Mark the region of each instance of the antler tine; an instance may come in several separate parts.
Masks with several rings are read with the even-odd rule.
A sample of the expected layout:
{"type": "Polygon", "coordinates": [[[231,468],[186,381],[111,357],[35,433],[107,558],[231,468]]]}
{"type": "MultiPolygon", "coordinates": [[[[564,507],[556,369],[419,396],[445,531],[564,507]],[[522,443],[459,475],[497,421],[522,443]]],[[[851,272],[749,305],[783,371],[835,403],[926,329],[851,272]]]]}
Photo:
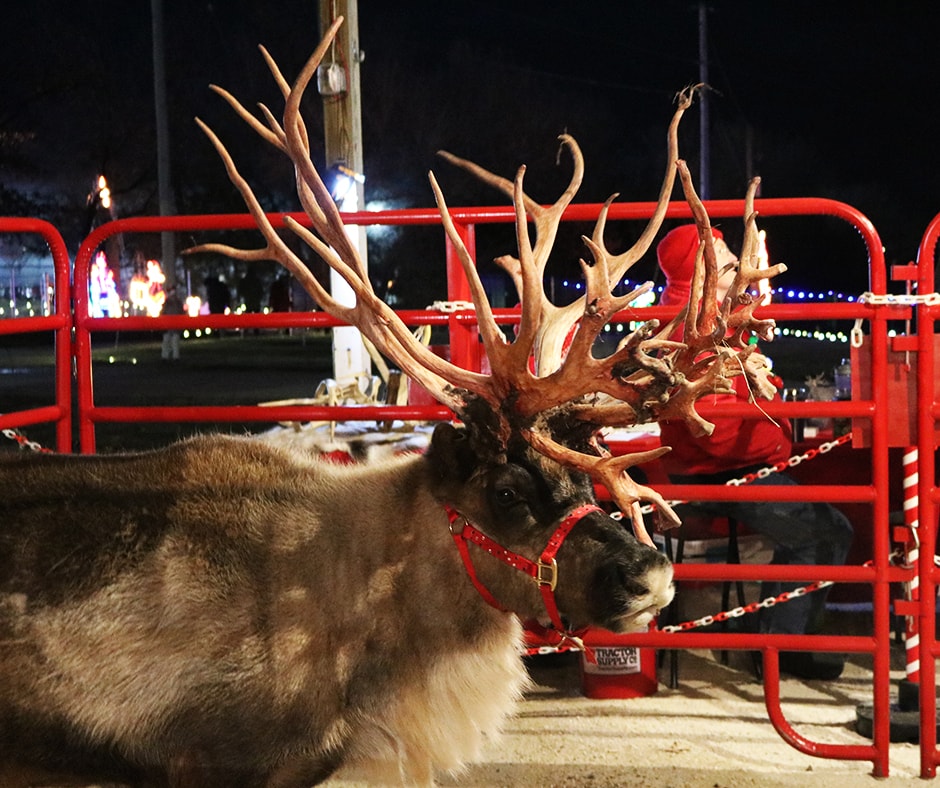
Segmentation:
{"type": "MultiPolygon", "coordinates": [[[[538,337],[545,297],[542,281],[547,251],[543,252],[541,246],[544,242],[543,227],[554,238],[562,213],[551,211],[543,212],[539,206],[536,216],[536,244],[533,248],[529,233],[525,205],[528,198],[522,188],[526,167],[520,166],[513,183],[513,202],[515,210],[515,228],[519,258],[517,287],[519,291],[521,306],[520,322],[514,341],[505,355],[505,364],[500,364],[499,373],[518,375],[522,369],[528,376],[528,361],[538,337]]],[[[567,198],[566,205],[570,200],[572,195],[567,198]]]]}
{"type": "Polygon", "coordinates": [[[603,456],[590,456],[572,449],[559,443],[540,430],[524,430],[524,437],[537,451],[565,465],[585,472],[608,489],[612,499],[623,512],[630,514],[634,532],[639,540],[652,547],[653,543],[647,531],[638,505],[640,501],[650,501],[656,506],[661,522],[660,528],[676,527],[682,523],[669,504],[658,492],[647,486],[639,484],[628,475],[627,469],[656,459],[669,451],[670,447],[660,447],[653,450],[614,457],[605,452],[603,456]]]}
{"type": "Polygon", "coordinates": [[[737,273],[722,305],[722,314],[729,328],[728,342],[738,349],[739,372],[745,375],[750,382],[752,392],[766,399],[772,399],[777,389],[771,379],[771,370],[764,357],[755,351],[755,346],[748,344],[745,338],[751,331],[764,341],[772,341],[776,325],[774,319],[757,319],[753,311],[765,301],[763,297],[754,298],[749,291],[750,287],[764,279],[768,279],[787,269],[783,263],[761,269],[754,263],[759,254],[760,239],[756,221],[757,213],[754,207],[754,199],[761,179],[755,177],[749,185],[745,201],[744,240],[737,273]]]}
{"type": "MultiPolygon", "coordinates": [[[[288,98],[292,87],[285,78],[276,62],[265,47],[259,45],[259,49],[284,99],[288,98]]],[[[342,18],[339,18],[331,27],[311,57],[319,65],[328,47],[323,45],[324,41],[331,44],[339,28],[342,18]]],[[[304,140],[304,148],[309,154],[309,140],[307,136],[305,124],[301,123],[301,130],[304,140]]],[[[276,125],[276,121],[264,105],[260,103],[259,108],[268,117],[269,122],[276,125]]]]}
{"type": "MultiPolygon", "coordinates": [[[[503,370],[507,367],[502,361],[505,357],[507,345],[505,337],[497,324],[475,263],[455,226],[442,191],[433,173],[429,172],[429,179],[442,220],[444,230],[456,250],[469,285],[471,297],[475,307],[478,329],[487,356],[491,361],[491,367],[496,360],[496,368],[503,370]]],[[[504,379],[491,379],[491,394],[486,399],[496,406],[505,397],[512,382],[504,379]],[[501,383],[500,391],[494,390],[501,383]]]]}
{"type": "Polygon", "coordinates": [[[266,113],[267,125],[263,124],[234,97],[229,91],[215,84],[210,84],[209,88],[224,99],[234,110],[244,122],[250,126],[256,133],[272,145],[286,152],[283,130],[270,113],[266,113]]]}
{"type": "Polygon", "coordinates": [[[738,270],[721,307],[723,317],[732,333],[728,340],[743,348],[745,343],[742,337],[746,331],[752,331],[767,342],[771,340],[775,324],[774,320],[760,320],[754,317],[754,310],[763,303],[763,298],[753,298],[749,291],[751,287],[762,280],[771,278],[787,270],[786,265],[781,263],[762,269],[757,267],[754,262],[758,256],[759,238],[756,221],[757,213],[754,209],[754,198],[761,179],[755,178],[750,182],[745,201],[744,226],[745,230],[738,270]]]}
{"type": "MultiPolygon", "coordinates": [[[[457,156],[445,150],[438,150],[437,155],[452,164],[469,173],[478,179],[502,192],[512,200],[515,194],[515,185],[514,181],[498,175],[471,161],[457,156]]],[[[541,205],[524,193],[523,197],[525,211],[532,215],[542,209],[541,205]]]]}
{"type": "MultiPolygon", "coordinates": [[[[285,101],[290,93],[291,88],[290,84],[283,75],[279,67],[267,48],[259,44],[259,49],[285,101]]],[[[328,47],[332,44],[332,40],[339,28],[338,24],[334,31],[332,26],[322,41],[328,42],[326,46],[322,46],[323,42],[317,47],[312,56],[319,63],[328,47]]]]}
{"type": "Polygon", "coordinates": [[[297,189],[306,212],[311,213],[308,207],[311,196],[322,218],[315,226],[318,232],[356,272],[357,276],[371,289],[366,270],[357,249],[348,235],[337,206],[318,173],[310,157],[305,125],[300,114],[301,101],[307,86],[316,73],[318,67],[342,20],[341,16],[332,25],[323,40],[301,70],[286,97],[283,126],[286,137],[287,152],[294,165],[298,183],[304,186],[297,189]]]}
{"type": "MultiPolygon", "coordinates": [[[[555,202],[549,206],[543,206],[522,191],[521,202],[525,212],[531,216],[536,226],[536,243],[533,250],[533,261],[541,277],[554,242],[563,212],[568,207],[580,188],[584,173],[584,161],[582,152],[575,139],[566,133],[558,136],[562,148],[567,148],[572,155],[573,171],[567,187],[555,202]]],[[[515,203],[517,199],[516,188],[519,177],[512,181],[497,175],[476,164],[442,150],[437,153],[447,161],[470,173],[483,182],[501,191],[515,203]]],[[[507,256],[508,261],[515,259],[507,256]]]]}
{"type": "MultiPolygon", "coordinates": [[[[523,317],[512,363],[517,364],[523,353],[535,348],[535,374],[542,377],[555,369],[556,364],[547,364],[543,361],[558,356],[562,340],[546,334],[545,327],[553,321],[546,318],[556,309],[549,301],[543,290],[544,271],[564,212],[575,196],[583,180],[584,168],[583,154],[577,142],[568,134],[559,135],[561,146],[571,154],[573,165],[572,175],[565,190],[551,206],[542,206],[526,194],[522,188],[524,168],[520,168],[514,181],[499,176],[474,163],[444,151],[437,152],[446,160],[466,171],[510,197],[516,209],[516,229],[519,258],[506,254],[494,260],[513,278],[522,303],[523,317]],[[532,218],[535,230],[535,244],[531,243],[525,218],[526,213],[532,218]]],[[[577,306],[568,328],[576,322],[577,306]]]]}
{"type": "Polygon", "coordinates": [[[680,159],[676,164],[686,200],[692,210],[693,217],[699,233],[699,247],[690,288],[690,296],[686,318],[684,340],[689,347],[687,352],[694,356],[705,346],[717,344],[723,339],[725,327],[720,315],[717,302],[717,262],[710,219],[695,190],[687,163],[680,159]]]}
{"type": "MultiPolygon", "coordinates": [[[[634,245],[627,250],[615,256],[609,256],[610,272],[610,284],[613,288],[631,267],[647,253],[663,223],[674,188],[676,175],[675,162],[679,159],[678,142],[678,130],[682,117],[692,104],[695,93],[704,86],[700,83],[688,87],[678,93],[676,97],[677,107],[671,119],[667,132],[667,146],[666,167],[655,209],[646,226],[634,245]]],[[[591,239],[599,246],[604,246],[603,240],[609,208],[619,194],[613,194],[604,204],[597,220],[591,239]]]]}

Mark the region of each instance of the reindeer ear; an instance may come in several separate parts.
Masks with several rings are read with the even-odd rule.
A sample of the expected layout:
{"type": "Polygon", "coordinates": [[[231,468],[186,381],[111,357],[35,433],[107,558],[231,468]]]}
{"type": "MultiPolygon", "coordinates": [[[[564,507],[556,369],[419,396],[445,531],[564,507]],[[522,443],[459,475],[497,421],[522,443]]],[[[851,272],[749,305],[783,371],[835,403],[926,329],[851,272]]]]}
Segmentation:
{"type": "Polygon", "coordinates": [[[428,452],[431,462],[431,467],[435,469],[442,481],[447,480],[462,482],[469,478],[479,465],[480,459],[474,450],[467,429],[444,422],[435,427],[428,452]]]}

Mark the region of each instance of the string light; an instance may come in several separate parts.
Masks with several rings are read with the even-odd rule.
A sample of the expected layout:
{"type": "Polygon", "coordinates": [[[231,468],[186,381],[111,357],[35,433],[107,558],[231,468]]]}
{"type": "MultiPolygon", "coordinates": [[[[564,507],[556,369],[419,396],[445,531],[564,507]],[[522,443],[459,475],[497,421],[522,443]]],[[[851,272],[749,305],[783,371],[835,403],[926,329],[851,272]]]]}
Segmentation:
{"type": "MultiPolygon", "coordinates": [[[[777,302],[797,302],[814,301],[818,302],[839,301],[853,303],[857,300],[856,296],[831,289],[818,291],[788,287],[789,288],[772,288],[770,292],[773,300],[777,302]]],[[[579,291],[583,291],[584,285],[580,280],[572,281],[564,278],[561,283],[562,287],[579,291]]],[[[625,278],[622,282],[623,288],[635,288],[644,283],[634,282],[625,278]]],[[[663,292],[665,286],[659,285],[652,291],[659,295],[663,292]]]]}
{"type": "Polygon", "coordinates": [[[817,329],[801,329],[778,326],[774,334],[779,337],[803,339],[810,339],[818,341],[826,341],[832,343],[844,344],[849,342],[850,336],[842,331],[825,331],[817,329]]]}
{"type": "MultiPolygon", "coordinates": [[[[778,288],[770,290],[773,299],[776,303],[813,301],[820,302],[842,301],[852,303],[857,300],[855,296],[832,290],[821,291],[803,290],[792,288],[778,288]]],[[[775,333],[777,337],[782,337],[840,344],[848,344],[850,340],[848,333],[840,330],[824,330],[817,328],[795,328],[778,326],[775,333]]],[[[633,303],[637,306],[648,306],[661,295],[664,287],[659,285],[646,297],[633,303]]],[[[635,324],[614,323],[606,325],[605,332],[621,333],[628,329],[634,328],[635,324]]],[[[584,287],[583,282],[565,279],[561,281],[562,287],[579,291],[584,287]]],[[[624,279],[621,284],[626,288],[636,288],[642,283],[624,279]]]]}

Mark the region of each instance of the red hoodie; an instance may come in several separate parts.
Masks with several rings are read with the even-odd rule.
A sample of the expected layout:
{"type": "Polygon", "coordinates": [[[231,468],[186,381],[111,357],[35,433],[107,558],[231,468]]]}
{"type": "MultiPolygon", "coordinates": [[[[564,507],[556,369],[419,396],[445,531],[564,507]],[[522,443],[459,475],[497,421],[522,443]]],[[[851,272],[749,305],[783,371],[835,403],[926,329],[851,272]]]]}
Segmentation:
{"type": "MultiPolygon", "coordinates": [[[[711,474],[741,469],[756,465],[773,464],[788,458],[791,452],[792,432],[788,419],[779,426],[768,417],[762,415],[753,419],[734,417],[712,417],[715,427],[710,437],[694,438],[683,421],[661,422],[661,443],[672,447],[672,451],[664,455],[661,460],[664,469],[671,475],[711,474]]],[[[681,305],[687,303],[699,245],[698,229],[693,223],[672,229],[657,246],[658,263],[666,278],[666,286],[659,302],[664,305],[681,305]]],[[[745,377],[740,374],[731,381],[737,395],[707,395],[698,401],[719,404],[723,401],[748,400],[750,395],[745,377]]],[[[712,227],[713,238],[722,239],[723,234],[712,227]]],[[[682,332],[680,327],[673,338],[680,341],[682,332]]]]}
{"type": "MultiPolygon", "coordinates": [[[[762,415],[755,419],[734,417],[710,417],[716,428],[710,436],[694,438],[683,420],[661,422],[661,443],[673,448],[660,459],[668,475],[711,474],[753,466],[774,464],[789,458],[792,444],[792,432],[789,420],[784,419],[778,424],[768,416],[762,415]]],[[[745,377],[740,374],[731,381],[737,395],[723,394],[707,395],[697,400],[702,403],[719,404],[724,401],[748,400],[750,395],[745,377]]]]}

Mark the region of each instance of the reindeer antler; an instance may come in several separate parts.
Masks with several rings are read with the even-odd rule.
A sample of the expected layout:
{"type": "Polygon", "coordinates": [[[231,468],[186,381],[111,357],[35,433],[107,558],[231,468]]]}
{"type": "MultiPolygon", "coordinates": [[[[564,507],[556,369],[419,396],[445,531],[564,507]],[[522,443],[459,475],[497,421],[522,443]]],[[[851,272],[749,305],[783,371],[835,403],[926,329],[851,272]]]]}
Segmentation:
{"type": "Polygon", "coordinates": [[[685,375],[657,415],[659,419],[682,418],[696,435],[710,434],[714,426],[699,416],[694,407],[695,401],[705,393],[733,393],[729,379],[738,373],[747,375],[755,391],[766,399],[772,398],[775,388],[770,381],[770,371],[765,364],[750,361],[754,347],[745,340],[752,333],[768,341],[773,340],[774,320],[758,319],[753,314],[760,302],[747,289],[761,279],[768,279],[786,270],[784,263],[760,270],[753,263],[757,255],[758,237],[754,199],[760,179],[751,179],[745,199],[745,232],[739,264],[733,281],[720,306],[717,301],[717,281],[722,272],[718,271],[709,217],[695,190],[686,162],[679,160],[677,166],[684,193],[698,228],[700,243],[691,285],[690,301],[685,309],[659,333],[659,337],[671,336],[679,322],[684,322],[683,347],[677,349],[671,363],[673,367],[684,371],[685,375]]]}
{"type": "MultiPolygon", "coordinates": [[[[682,92],[667,135],[667,167],[655,212],[635,246],[615,257],[604,246],[603,235],[611,198],[603,207],[591,238],[584,240],[593,262],[581,261],[587,295],[562,308],[549,303],[542,285],[544,269],[564,211],[579,189],[585,164],[579,146],[568,134],[559,138],[575,164],[569,186],[553,205],[545,207],[534,202],[523,190],[524,166],[511,182],[450,154],[441,155],[506,193],[514,203],[518,256],[499,259],[515,281],[521,301],[520,323],[513,342],[508,342],[495,319],[473,259],[459,236],[433,172],[428,175],[445,230],[457,251],[470,288],[482,340],[493,374],[468,371],[440,358],[419,342],[392,309],[376,296],[355,246],[350,241],[341,217],[311,159],[307,131],[300,114],[301,98],[342,22],[341,16],[334,22],[291,86],[265,49],[260,50],[286,101],[282,123],[262,104],[263,123],[225,90],[212,86],[259,135],[286,154],[294,164],[298,196],[315,232],[287,217],[283,224],[346,280],[356,296],[356,306],[344,306],[328,293],[280,236],[219,138],[197,119],[218,152],[266,242],[262,249],[244,250],[220,244],[206,244],[187,251],[215,251],[242,260],[275,259],[291,271],[319,306],[334,317],[357,326],[366,338],[472,427],[482,402],[487,406],[486,428],[497,422],[497,439],[505,449],[512,434],[522,435],[536,450],[568,466],[584,470],[608,487],[616,503],[633,517],[638,536],[649,542],[636,503],[651,500],[673,525],[680,521],[657,492],[633,482],[625,470],[665,451],[614,458],[595,444],[592,455],[567,443],[564,424],[576,425],[578,434],[604,426],[636,424],[679,412],[691,422],[701,421],[693,409],[694,399],[724,375],[725,358],[718,353],[710,362],[700,359],[701,342],[689,347],[662,335],[655,320],[641,326],[609,357],[598,359],[591,354],[595,340],[611,317],[651,287],[647,284],[622,297],[612,291],[625,272],[647,251],[664,218],[676,176],[678,122],[692,101],[693,89],[682,92]],[[529,218],[535,223],[535,243],[529,237],[529,218]]],[[[704,209],[695,213],[702,234],[709,228],[704,209]]],[[[742,298],[751,271],[745,268],[738,298],[742,298]]],[[[752,308],[740,322],[742,332],[752,321],[752,308]]]]}

